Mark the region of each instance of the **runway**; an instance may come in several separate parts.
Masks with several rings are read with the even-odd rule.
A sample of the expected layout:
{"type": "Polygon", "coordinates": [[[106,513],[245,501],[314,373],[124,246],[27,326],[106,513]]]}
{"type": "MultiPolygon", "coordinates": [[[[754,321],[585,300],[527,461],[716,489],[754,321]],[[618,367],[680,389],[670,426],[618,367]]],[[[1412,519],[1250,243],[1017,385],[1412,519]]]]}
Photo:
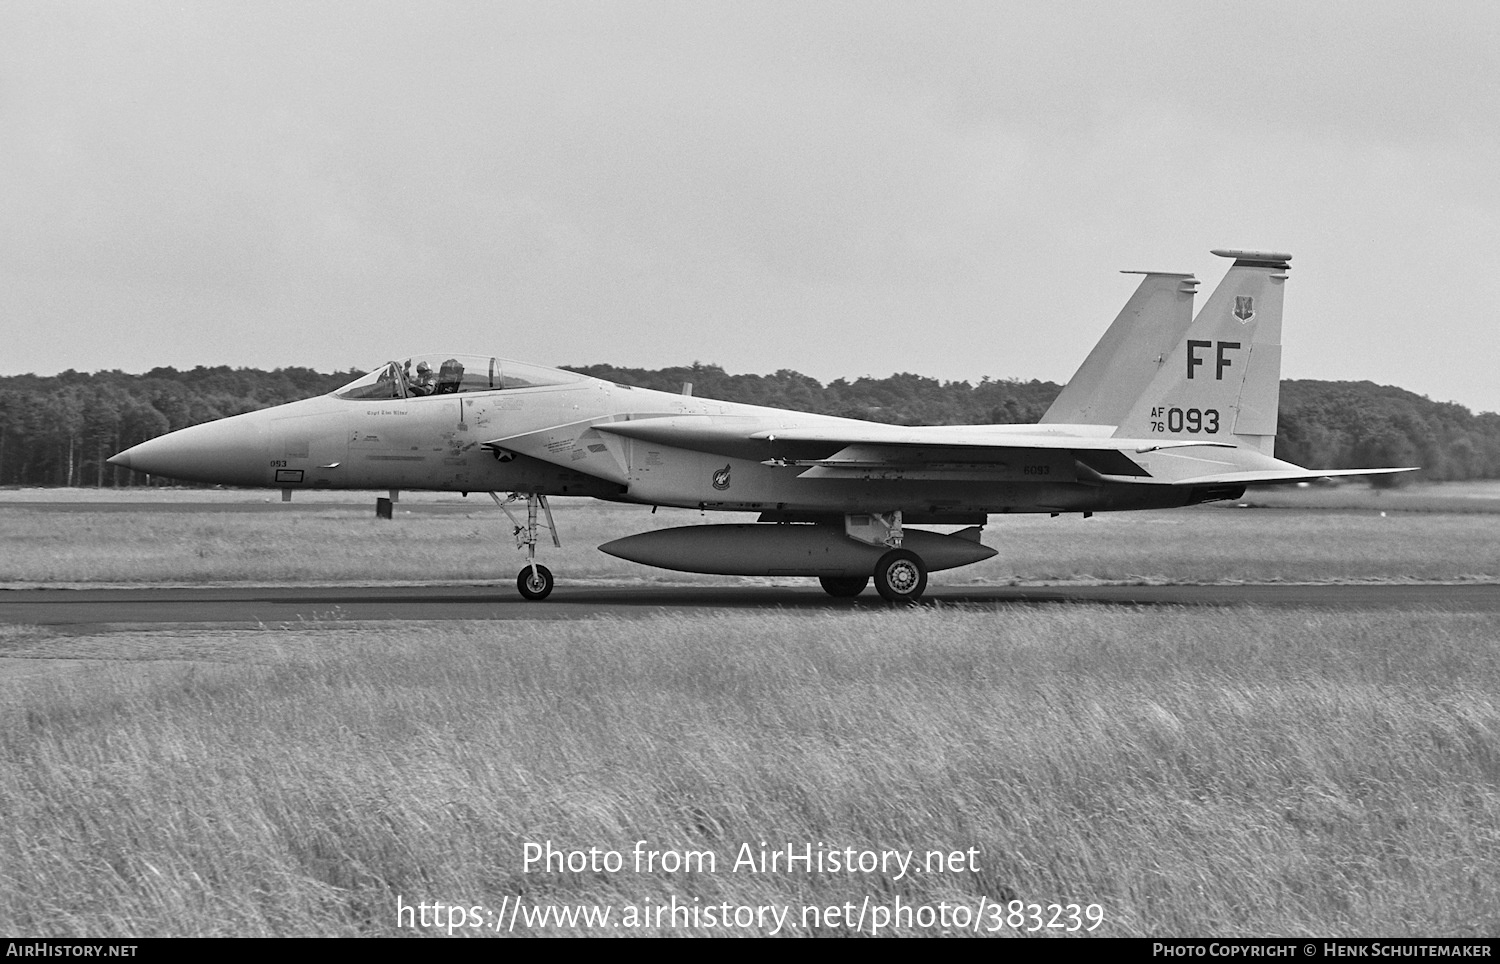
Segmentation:
{"type": "MultiPolygon", "coordinates": [[[[97,630],[114,626],[207,624],[274,625],[312,621],[582,619],[603,616],[630,618],[677,612],[784,610],[814,611],[889,608],[872,590],[853,600],[833,599],[814,587],[661,587],[559,586],[547,601],[526,602],[508,584],[488,586],[70,589],[0,590],[0,623],[97,630]]],[[[1393,610],[1500,614],[1500,584],[1291,585],[1224,585],[936,587],[921,600],[924,607],[1069,605],[1306,608],[1341,611],[1393,610]]]]}

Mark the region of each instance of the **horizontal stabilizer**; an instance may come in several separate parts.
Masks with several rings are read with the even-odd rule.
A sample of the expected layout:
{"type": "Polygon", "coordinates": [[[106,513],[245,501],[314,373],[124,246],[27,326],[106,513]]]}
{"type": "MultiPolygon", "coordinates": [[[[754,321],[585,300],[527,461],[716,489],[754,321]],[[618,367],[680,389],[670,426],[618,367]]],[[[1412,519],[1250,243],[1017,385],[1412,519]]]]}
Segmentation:
{"type": "Polygon", "coordinates": [[[1173,485],[1198,485],[1221,484],[1254,485],[1283,484],[1314,481],[1326,478],[1384,475],[1418,471],[1419,467],[1307,470],[1289,472],[1272,470],[1232,472],[1173,481],[1173,485]]]}
{"type": "Polygon", "coordinates": [[[1242,486],[1288,484],[1308,482],[1331,478],[1384,475],[1418,471],[1419,467],[1350,469],[1307,469],[1283,470],[1277,469],[1232,471],[1181,478],[1161,476],[1142,478],[1119,474],[1099,473],[1097,481],[1103,482],[1148,484],[1172,486],[1238,485],[1242,486]]]}

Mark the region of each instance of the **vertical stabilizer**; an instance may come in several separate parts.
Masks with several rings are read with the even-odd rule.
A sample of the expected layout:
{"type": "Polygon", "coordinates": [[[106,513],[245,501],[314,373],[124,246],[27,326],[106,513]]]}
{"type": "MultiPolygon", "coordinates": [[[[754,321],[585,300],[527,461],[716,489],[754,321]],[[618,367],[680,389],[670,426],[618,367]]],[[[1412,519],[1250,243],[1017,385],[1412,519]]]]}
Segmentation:
{"type": "Polygon", "coordinates": [[[1232,267],[1116,429],[1116,437],[1173,439],[1226,442],[1252,447],[1267,455],[1273,455],[1279,397],[1283,288],[1289,269],[1290,254],[1216,249],[1212,254],[1235,259],[1232,267]]]}
{"type": "Polygon", "coordinates": [[[1139,286],[1104,335],[1041,419],[1042,423],[1117,425],[1155,376],[1168,353],[1182,339],[1191,322],[1193,301],[1198,281],[1189,274],[1127,271],[1121,273],[1145,275],[1139,286]]]}

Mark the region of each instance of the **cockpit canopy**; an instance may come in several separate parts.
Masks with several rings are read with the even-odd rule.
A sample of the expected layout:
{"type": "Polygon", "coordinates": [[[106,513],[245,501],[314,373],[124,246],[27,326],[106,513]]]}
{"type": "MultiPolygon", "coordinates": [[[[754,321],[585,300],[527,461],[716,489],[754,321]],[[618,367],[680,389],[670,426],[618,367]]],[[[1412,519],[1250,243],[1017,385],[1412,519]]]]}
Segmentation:
{"type": "Polygon", "coordinates": [[[435,353],[413,356],[405,360],[387,362],[334,392],[335,396],[348,399],[395,399],[447,394],[509,390],[571,384],[585,379],[583,375],[487,356],[435,353]]]}

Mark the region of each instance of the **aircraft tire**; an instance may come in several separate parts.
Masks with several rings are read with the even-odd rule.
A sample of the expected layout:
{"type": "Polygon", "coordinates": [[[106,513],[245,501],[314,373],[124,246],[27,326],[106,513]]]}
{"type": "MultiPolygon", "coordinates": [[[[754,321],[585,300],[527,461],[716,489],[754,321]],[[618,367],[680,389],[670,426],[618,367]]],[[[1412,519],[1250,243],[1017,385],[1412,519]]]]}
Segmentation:
{"type": "Polygon", "coordinates": [[[874,579],[877,590],[884,599],[891,602],[916,602],[925,590],[927,579],[927,571],[925,565],[916,553],[903,549],[894,549],[881,556],[875,568],[874,579]]]}
{"type": "Polygon", "coordinates": [[[528,566],[522,569],[517,578],[517,587],[521,596],[528,600],[537,601],[545,599],[553,589],[555,579],[549,569],[541,565],[535,566],[536,578],[533,578],[532,567],[528,566]]]}
{"type": "Polygon", "coordinates": [[[820,583],[825,592],[834,597],[843,598],[849,598],[857,596],[866,588],[869,582],[869,576],[854,576],[852,577],[819,577],[820,583]]]}

